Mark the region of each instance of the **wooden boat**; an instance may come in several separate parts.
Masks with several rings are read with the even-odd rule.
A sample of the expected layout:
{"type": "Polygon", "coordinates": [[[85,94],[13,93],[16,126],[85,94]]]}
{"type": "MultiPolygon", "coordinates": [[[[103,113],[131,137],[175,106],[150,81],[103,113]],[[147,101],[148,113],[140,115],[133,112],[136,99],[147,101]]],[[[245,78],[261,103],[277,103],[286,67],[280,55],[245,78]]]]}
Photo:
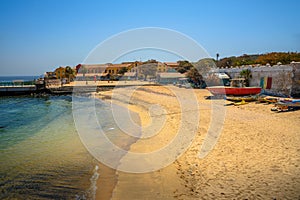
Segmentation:
{"type": "Polygon", "coordinates": [[[262,103],[276,103],[279,99],[281,97],[269,96],[261,95],[263,96],[259,96],[258,101],[262,103]]]}
{"type": "Polygon", "coordinates": [[[230,87],[218,86],[214,86],[212,87],[207,87],[208,90],[214,95],[231,95],[238,96],[253,95],[258,94],[261,92],[261,88],[259,87],[230,87]]]}
{"type": "Polygon", "coordinates": [[[275,102],[275,107],[270,110],[275,111],[286,111],[300,109],[300,99],[285,99],[283,100],[279,100],[276,104],[275,102]]]}
{"type": "Polygon", "coordinates": [[[291,110],[300,109],[300,99],[285,98],[283,99],[279,99],[277,103],[275,103],[275,107],[270,110],[274,111],[287,111],[291,110]]]}
{"type": "Polygon", "coordinates": [[[279,103],[284,103],[288,104],[292,106],[299,107],[300,105],[300,99],[286,98],[280,98],[279,101],[279,103]]]}
{"type": "Polygon", "coordinates": [[[243,101],[247,102],[256,101],[258,97],[257,95],[252,95],[254,96],[226,96],[226,100],[235,102],[239,102],[243,101]]]}
{"type": "Polygon", "coordinates": [[[261,96],[263,97],[259,97],[258,100],[260,102],[275,103],[279,102],[284,103],[284,102],[286,103],[291,102],[295,101],[294,102],[298,101],[298,99],[288,98],[281,97],[271,96],[261,96]]]}

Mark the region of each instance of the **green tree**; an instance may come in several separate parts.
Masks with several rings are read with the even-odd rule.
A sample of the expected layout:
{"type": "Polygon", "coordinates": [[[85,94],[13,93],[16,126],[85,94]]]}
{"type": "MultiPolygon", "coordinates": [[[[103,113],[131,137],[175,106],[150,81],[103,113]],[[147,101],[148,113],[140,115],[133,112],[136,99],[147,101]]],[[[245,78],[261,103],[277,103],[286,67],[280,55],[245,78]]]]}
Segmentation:
{"type": "Polygon", "coordinates": [[[262,64],[264,65],[268,63],[272,65],[276,65],[279,62],[283,64],[288,64],[293,61],[297,61],[296,62],[300,61],[300,53],[288,52],[273,52],[271,53],[263,54],[258,57],[256,61],[256,63],[262,64]]]}
{"type": "Polygon", "coordinates": [[[179,67],[178,65],[177,71],[180,73],[184,73],[191,69],[193,66],[190,62],[185,60],[186,61],[178,61],[179,67]]]}
{"type": "Polygon", "coordinates": [[[209,73],[211,69],[216,68],[215,60],[210,58],[205,58],[203,59],[202,59],[197,62],[193,63],[194,68],[196,68],[200,74],[204,75],[204,76],[208,74],[209,73]]]}
{"type": "Polygon", "coordinates": [[[128,70],[128,68],[124,67],[120,69],[118,73],[124,75],[128,70]]]}
{"type": "Polygon", "coordinates": [[[148,63],[137,66],[140,68],[141,73],[144,77],[144,80],[146,80],[148,76],[153,76],[153,78],[156,74],[157,70],[157,63],[151,62],[146,62],[148,63]]]}
{"type": "Polygon", "coordinates": [[[79,70],[79,73],[80,71],[83,75],[84,78],[85,76],[85,75],[88,71],[86,67],[85,66],[81,66],[79,70]]]}
{"type": "Polygon", "coordinates": [[[202,76],[196,68],[192,67],[187,73],[187,76],[193,83],[198,84],[199,84],[202,79],[203,81],[203,77],[202,76]]]}
{"type": "Polygon", "coordinates": [[[75,73],[76,71],[69,66],[68,65],[65,69],[65,75],[67,79],[68,77],[68,82],[69,82],[73,81],[75,77],[75,73]]]}
{"type": "Polygon", "coordinates": [[[247,69],[244,69],[246,70],[242,70],[240,73],[240,76],[243,78],[245,78],[245,84],[248,88],[250,84],[250,78],[251,80],[252,76],[251,70],[247,69]]]}

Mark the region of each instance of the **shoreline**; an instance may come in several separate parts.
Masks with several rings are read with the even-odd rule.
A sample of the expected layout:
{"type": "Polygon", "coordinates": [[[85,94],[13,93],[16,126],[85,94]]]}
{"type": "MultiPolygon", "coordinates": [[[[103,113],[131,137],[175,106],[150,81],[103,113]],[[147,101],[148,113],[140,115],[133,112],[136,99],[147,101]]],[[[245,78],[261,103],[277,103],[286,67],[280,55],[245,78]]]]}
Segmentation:
{"type": "MultiPolygon", "coordinates": [[[[99,175],[97,182],[96,199],[111,199],[113,194],[113,190],[114,190],[117,184],[118,180],[118,171],[107,166],[98,161],[98,165],[99,169],[98,171],[99,175]]],[[[111,103],[111,96],[112,90],[105,90],[107,91],[102,91],[108,95],[105,95],[100,97],[99,93],[93,92],[95,93],[92,93],[93,98],[100,99],[110,104],[111,103]]],[[[132,145],[137,142],[138,139],[137,139],[133,137],[129,137],[128,139],[127,137],[126,143],[121,143],[120,147],[125,150],[130,150],[131,145],[132,145]]],[[[116,105],[124,107],[123,103],[116,103],[114,102],[116,105]]],[[[132,112],[136,113],[138,113],[133,110],[129,110],[132,112]]]]}
{"type": "MultiPolygon", "coordinates": [[[[142,191],[137,188],[143,189],[143,198],[151,198],[156,191],[160,191],[160,195],[164,195],[163,190],[167,189],[159,186],[160,184],[157,185],[158,182],[165,182],[162,180],[169,180],[173,182],[173,186],[175,183],[176,171],[177,171],[174,165],[166,167],[169,170],[163,169],[153,172],[142,174],[134,174],[123,172],[117,171],[116,177],[117,181],[115,186],[113,189],[111,199],[118,199],[123,198],[124,194],[118,191],[120,187],[119,184],[130,180],[130,182],[135,183],[133,188],[121,189],[127,191],[142,191]],[[150,184],[151,180],[154,180],[154,184],[150,184]],[[146,186],[142,183],[147,184],[146,186]]],[[[132,98],[130,104],[128,104],[121,99],[126,95],[126,91],[107,91],[97,96],[106,101],[110,101],[121,106],[126,107],[131,111],[139,113],[142,127],[148,126],[151,121],[151,117],[148,112],[149,102],[140,98],[136,99],[132,98]],[[113,95],[113,98],[110,97],[113,95]]],[[[149,152],[155,149],[143,144],[143,140],[139,139],[134,143],[130,145],[130,151],[137,152],[149,152]],[[142,145],[142,148],[139,146],[142,145]]],[[[175,97],[170,92],[169,94],[163,93],[153,90],[153,87],[150,89],[142,87],[137,89],[138,93],[153,93],[164,96],[169,97],[175,97]]],[[[172,197],[174,192],[170,191],[168,192],[172,195],[167,197],[168,198],[172,197]]],[[[102,199],[100,195],[96,195],[97,199],[102,199]]],[[[176,184],[180,187],[179,179],[178,179],[176,184]]],[[[129,197],[126,198],[134,198],[134,195],[129,197]]],[[[163,143],[159,145],[165,145],[163,143]]],[[[158,145],[152,145],[156,147],[158,145]]],[[[98,186],[101,187],[101,185],[98,186]]],[[[131,185],[128,186],[131,187],[131,185]]]]}

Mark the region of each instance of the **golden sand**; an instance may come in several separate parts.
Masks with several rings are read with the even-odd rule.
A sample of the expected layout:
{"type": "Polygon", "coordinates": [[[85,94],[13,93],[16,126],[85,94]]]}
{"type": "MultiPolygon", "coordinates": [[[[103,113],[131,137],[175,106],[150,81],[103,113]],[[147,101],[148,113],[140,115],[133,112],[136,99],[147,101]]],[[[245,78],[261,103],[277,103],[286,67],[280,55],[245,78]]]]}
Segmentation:
{"type": "MultiPolygon", "coordinates": [[[[143,174],[133,174],[121,172],[110,173],[109,177],[105,177],[104,173],[100,175],[97,193],[97,199],[133,200],[134,199],[276,199],[300,199],[300,111],[277,113],[270,111],[273,105],[268,105],[252,103],[240,106],[226,106],[226,115],[223,128],[219,139],[214,149],[205,158],[199,159],[200,149],[206,135],[211,122],[211,102],[220,100],[208,100],[204,98],[211,95],[207,90],[182,89],[173,87],[183,93],[195,92],[199,103],[200,121],[199,128],[192,144],[188,150],[172,164],[167,167],[154,172],[143,174]],[[110,186],[104,186],[105,179],[112,182],[110,186]]],[[[174,93],[166,87],[158,86],[145,86],[134,92],[130,99],[130,103],[121,101],[126,94],[126,88],[117,89],[96,94],[97,97],[125,106],[140,115],[142,126],[147,126],[151,121],[151,116],[147,109],[149,105],[158,104],[164,107],[167,111],[166,116],[167,122],[157,135],[151,138],[151,142],[144,140],[139,140],[130,147],[130,151],[137,152],[149,152],[160,148],[167,144],[176,134],[180,120],[180,107],[174,93]]]]}

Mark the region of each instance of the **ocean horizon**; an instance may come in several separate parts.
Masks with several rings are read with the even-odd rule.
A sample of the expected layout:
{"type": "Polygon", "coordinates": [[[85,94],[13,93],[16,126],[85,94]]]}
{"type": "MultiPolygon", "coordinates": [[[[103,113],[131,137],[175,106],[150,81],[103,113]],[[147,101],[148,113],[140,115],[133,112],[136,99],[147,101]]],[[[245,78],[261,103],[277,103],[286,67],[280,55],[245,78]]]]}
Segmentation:
{"type": "Polygon", "coordinates": [[[32,81],[39,78],[40,77],[41,77],[41,75],[39,76],[33,75],[29,76],[31,75],[28,75],[24,76],[0,76],[0,82],[13,82],[15,80],[31,81],[32,81]]]}

